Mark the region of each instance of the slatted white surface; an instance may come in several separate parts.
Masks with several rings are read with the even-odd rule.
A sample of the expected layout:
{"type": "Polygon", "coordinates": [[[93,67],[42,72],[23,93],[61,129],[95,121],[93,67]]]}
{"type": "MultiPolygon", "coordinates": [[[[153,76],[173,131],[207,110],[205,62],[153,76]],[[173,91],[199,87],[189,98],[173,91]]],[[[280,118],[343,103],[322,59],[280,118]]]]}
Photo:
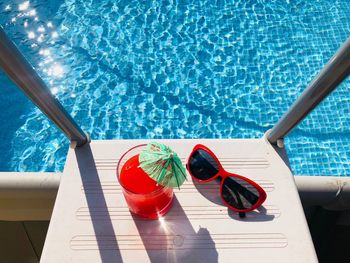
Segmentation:
{"type": "Polygon", "coordinates": [[[116,168],[119,157],[128,149],[145,141],[132,140],[116,141],[94,141],[89,145],[69,150],[66,164],[42,255],[41,262],[199,262],[233,262],[237,260],[247,262],[317,262],[316,257],[300,202],[291,172],[274,148],[263,139],[253,140],[164,140],[163,142],[175,150],[185,162],[194,145],[201,142],[213,150],[222,162],[225,169],[249,177],[261,185],[267,193],[267,199],[262,208],[247,214],[246,218],[240,219],[237,214],[231,211],[221,204],[218,186],[215,182],[204,184],[195,184],[189,179],[180,190],[175,190],[174,204],[169,213],[161,220],[144,220],[130,214],[128,210],[116,177],[116,168]]]}

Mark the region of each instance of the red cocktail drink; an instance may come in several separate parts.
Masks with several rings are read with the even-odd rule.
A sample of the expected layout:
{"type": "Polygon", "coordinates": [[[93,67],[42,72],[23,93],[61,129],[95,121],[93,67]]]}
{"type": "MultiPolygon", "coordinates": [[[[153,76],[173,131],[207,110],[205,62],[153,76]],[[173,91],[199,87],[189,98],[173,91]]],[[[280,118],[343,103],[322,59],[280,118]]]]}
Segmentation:
{"type": "Polygon", "coordinates": [[[157,184],[157,182],[151,178],[143,170],[139,165],[139,153],[145,145],[141,145],[133,148],[123,155],[119,162],[117,170],[118,177],[122,190],[130,211],[144,218],[156,219],[165,214],[171,207],[173,196],[173,192],[172,188],[165,187],[157,184]]]}

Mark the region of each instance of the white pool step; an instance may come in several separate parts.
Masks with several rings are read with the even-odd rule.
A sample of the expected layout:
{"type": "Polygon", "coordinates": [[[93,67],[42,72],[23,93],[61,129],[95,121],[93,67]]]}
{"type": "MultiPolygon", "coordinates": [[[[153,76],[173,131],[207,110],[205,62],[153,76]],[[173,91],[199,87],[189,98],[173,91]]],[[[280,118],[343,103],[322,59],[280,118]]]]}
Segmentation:
{"type": "Polygon", "coordinates": [[[41,262],[192,262],[233,262],[237,260],[247,262],[318,262],[293,177],[287,164],[284,150],[273,147],[263,139],[235,140],[202,139],[200,140],[157,140],[170,146],[185,161],[192,149],[198,143],[205,144],[219,157],[225,169],[245,176],[259,183],[267,193],[267,199],[261,209],[248,213],[246,218],[240,219],[237,214],[222,206],[217,183],[195,184],[190,180],[183,185],[181,190],[175,190],[175,197],[173,207],[163,220],[143,220],[130,214],[119,186],[116,176],[117,161],[124,152],[133,146],[149,142],[145,140],[131,140],[93,141],[84,147],[69,150],[66,164],[62,177],[43,252],[41,262]]]}

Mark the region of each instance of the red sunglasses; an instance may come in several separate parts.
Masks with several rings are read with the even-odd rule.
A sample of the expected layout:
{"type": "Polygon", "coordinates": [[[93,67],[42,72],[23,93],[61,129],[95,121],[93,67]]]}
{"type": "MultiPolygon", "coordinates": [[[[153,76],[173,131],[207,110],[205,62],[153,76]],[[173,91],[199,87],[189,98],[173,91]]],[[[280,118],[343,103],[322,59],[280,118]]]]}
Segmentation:
{"type": "Polygon", "coordinates": [[[195,146],[190,155],[186,166],[193,179],[199,182],[208,182],[221,177],[220,190],[221,197],[225,204],[231,209],[235,211],[240,212],[240,216],[244,216],[244,213],[251,211],[259,207],[266,199],[266,193],[258,184],[247,178],[236,174],[225,171],[220,162],[213,152],[204,145],[199,144],[195,146]]]}

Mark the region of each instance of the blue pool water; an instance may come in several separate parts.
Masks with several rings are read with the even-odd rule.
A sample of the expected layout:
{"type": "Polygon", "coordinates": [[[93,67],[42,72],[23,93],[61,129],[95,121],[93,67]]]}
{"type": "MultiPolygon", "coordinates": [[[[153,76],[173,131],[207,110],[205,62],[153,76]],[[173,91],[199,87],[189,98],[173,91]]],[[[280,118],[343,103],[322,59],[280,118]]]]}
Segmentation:
{"type": "MultiPolygon", "coordinates": [[[[218,0],[110,1],[56,0],[18,1],[0,1],[0,23],[44,79],[52,91],[83,128],[90,133],[93,139],[174,138],[258,138],[271,128],[338,48],[350,35],[350,4],[348,0],[289,1],[253,0],[230,1],[218,0]]],[[[62,171],[68,144],[66,138],[1,74],[0,78],[1,94],[0,116],[3,121],[0,125],[1,151],[4,155],[0,163],[1,170],[35,171],[62,171]]],[[[294,174],[319,175],[350,175],[350,110],[349,81],[346,81],[285,140],[294,174]]]]}

